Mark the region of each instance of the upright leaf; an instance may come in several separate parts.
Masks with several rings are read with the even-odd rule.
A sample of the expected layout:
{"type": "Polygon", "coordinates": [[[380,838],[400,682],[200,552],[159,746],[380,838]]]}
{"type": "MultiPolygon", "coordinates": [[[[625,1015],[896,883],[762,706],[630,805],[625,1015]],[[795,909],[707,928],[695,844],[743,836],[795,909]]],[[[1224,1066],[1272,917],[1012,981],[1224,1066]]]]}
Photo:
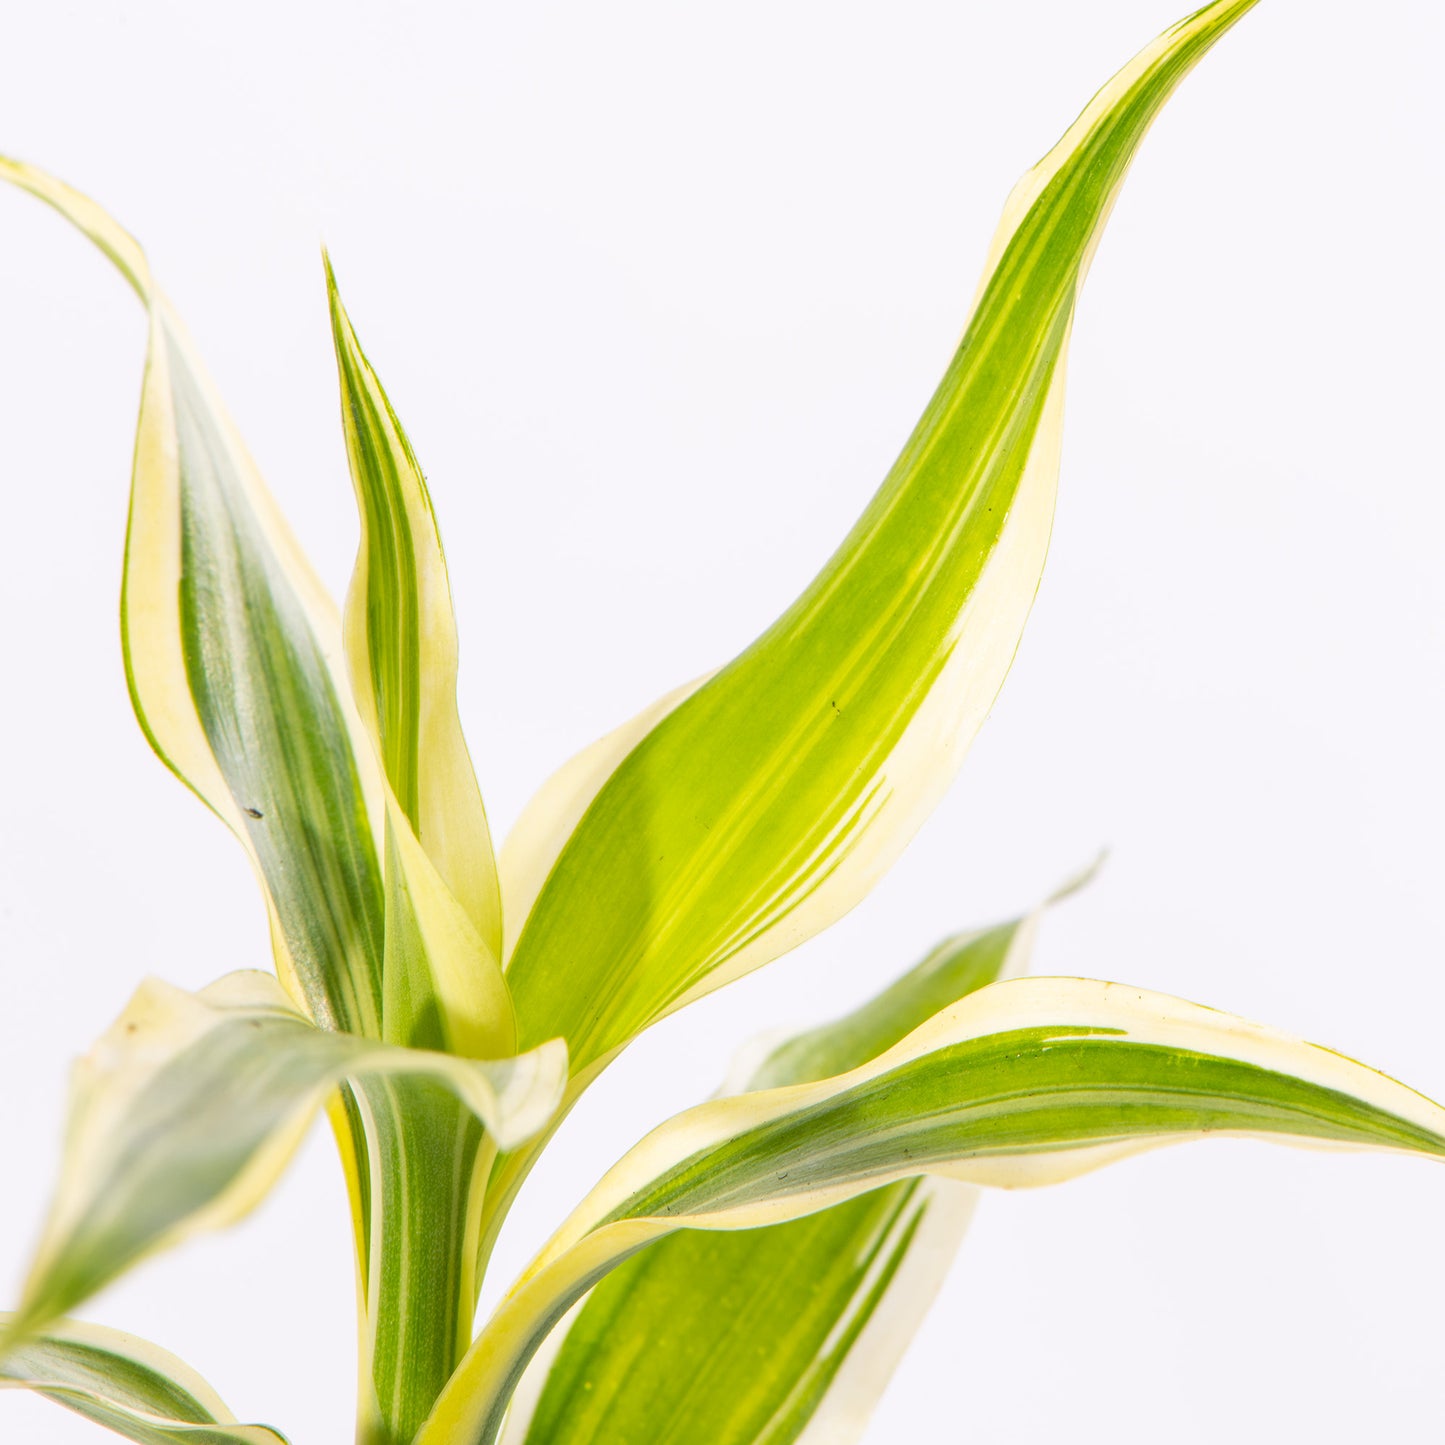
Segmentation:
{"type": "Polygon", "coordinates": [[[862,518],[802,596],[752,646],[658,722],[609,776],[555,858],[512,955],[508,971],[524,1044],[557,1034],[567,1037],[577,1089],[636,1033],[657,1018],[781,953],[835,920],[858,900],[894,859],[941,795],[1002,684],[1038,585],[1054,507],[1063,391],[1063,360],[1080,282],[1126,170],[1149,125],[1181,78],[1254,1],[1220,0],[1160,37],[1100,92],[1052,153],[1022,182],[1006,212],[965,338],[910,440],[862,518]]]}
{"type": "Polygon", "coordinates": [[[562,849],[600,791],[621,762],[656,725],[707,680],[706,675],[668,693],[633,718],[587,746],[549,777],[528,803],[505,839],[499,860],[504,926],[504,961],[510,959],[519,934],[562,849]]]}
{"type": "MultiPolygon", "coordinates": [[[[444,556],[427,487],[409,442],[347,315],[328,261],[326,272],[347,452],[362,521],[360,546],[346,607],[345,644],[359,709],[383,776],[385,925],[381,1033],[392,1042],[483,1058],[509,1054],[516,1044],[512,1008],[500,967],[501,917],[497,872],[481,796],[463,738],[456,706],[457,642],[444,556]]],[[[384,1079],[361,1086],[358,1106],[371,1147],[371,1184],[380,1202],[370,1218],[364,1268],[365,1312],[360,1384],[363,1435],[374,1444],[409,1441],[469,1341],[478,1280],[477,1231],[492,1150],[472,1116],[432,1080],[384,1079]]]]}
{"type": "Polygon", "coordinates": [[[31,192],[69,219],[113,261],[147,307],[151,329],[135,452],[122,596],[122,638],[131,696],[139,721],[156,753],[230,826],[251,857],[266,892],[279,974],[292,993],[322,1025],[379,1037],[382,1011],[382,885],[371,820],[380,807],[378,779],[342,676],[339,619],[264,486],[135,241],[89,199],[30,166],[0,158],[0,176],[31,192]]]}
{"type": "Polygon", "coordinates": [[[345,639],[353,686],[389,788],[386,851],[387,933],[384,1010],[387,1037],[401,1043],[450,1044],[462,1053],[493,1056],[511,1049],[513,1034],[510,1004],[500,974],[502,927],[499,887],[487,819],[461,729],[456,703],[457,641],[444,555],[427,487],[408,439],[356,337],[328,260],[326,272],[347,451],[362,521],[360,548],[347,602],[345,639]],[[442,1036],[428,1036],[422,1015],[433,1005],[441,1010],[442,1036]]]}
{"type": "Polygon", "coordinates": [[[545,1124],[558,1101],[567,1070],[560,1042],[520,1057],[485,1063],[404,1048],[318,1028],[296,1010],[268,973],[232,973],[195,996],[151,979],[75,1071],[60,1181],[12,1330],[22,1336],[61,1316],[140,1259],[201,1230],[233,1222],[257,1203],[278,1176],[317,1110],[342,1079],[405,1075],[433,1078],[459,1097],[502,1142],[516,1144],[545,1124]]]}
{"type": "Polygon", "coordinates": [[[1076,979],[1024,979],[993,984],[948,1008],[875,1060],[841,1077],[713,1101],[678,1116],[651,1134],[607,1174],[506,1296],[445,1390],[415,1445],[488,1445],[497,1438],[509,1397],[534,1350],[575,1301],[626,1257],[677,1229],[748,1229],[808,1215],[921,1172],[1006,1188],[1057,1182],[1157,1145],[1219,1134],[1397,1150],[1445,1159],[1445,1110],[1402,1085],[1333,1052],[1221,1013],[1123,986],[1076,979]]]}
{"type": "MultiPolygon", "coordinates": [[[[27,1338],[0,1359],[0,1388],[23,1388],[32,1390],[141,1445],[287,1445],[285,1437],[267,1425],[239,1424],[210,1386],[176,1357],[147,1342],[116,1330],[65,1320],[27,1338]]],[[[0,1312],[0,1335],[4,1332],[11,1318],[0,1312]]]]}
{"type": "MultiPolygon", "coordinates": [[[[116,264],[148,307],[150,342],[137,439],[122,607],[126,667],[137,715],[157,753],[226,821],[246,846],[265,888],[279,973],[291,992],[328,1029],[490,1058],[515,1052],[515,1028],[497,957],[496,884],[484,817],[455,724],[446,659],[445,581],[432,527],[378,541],[383,519],[417,515],[416,480],[365,446],[391,443],[389,408],[343,326],[341,368],[355,385],[347,406],[366,529],[360,582],[362,699],[373,725],[368,731],[350,700],[339,620],[273,505],[134,241],[89,200],[30,167],[0,161],[0,175],[38,194],[86,233],[116,264]],[[440,670],[434,691],[418,696],[406,662],[440,670]],[[392,585],[408,568],[417,588],[404,596],[392,585]]],[[[346,1091],[331,1111],[345,1168],[366,1302],[396,1320],[396,1292],[409,1288],[466,1301],[431,1309],[425,1327],[471,1311],[476,1254],[474,1225],[487,1158],[476,1121],[445,1094],[408,1083],[379,1082],[346,1091]],[[434,1231],[425,1254],[376,1252],[388,1223],[410,1212],[432,1212],[434,1231]],[[452,1260],[430,1247],[457,1232],[465,1242],[452,1260]],[[425,1119],[414,1126],[397,1113],[403,1093],[425,1119]],[[448,1142],[445,1157],[431,1158],[421,1140],[448,1142]]],[[[460,1350],[453,1330],[438,1352],[442,1380],[460,1350]]],[[[413,1375],[422,1344],[406,1336],[413,1375]]]]}

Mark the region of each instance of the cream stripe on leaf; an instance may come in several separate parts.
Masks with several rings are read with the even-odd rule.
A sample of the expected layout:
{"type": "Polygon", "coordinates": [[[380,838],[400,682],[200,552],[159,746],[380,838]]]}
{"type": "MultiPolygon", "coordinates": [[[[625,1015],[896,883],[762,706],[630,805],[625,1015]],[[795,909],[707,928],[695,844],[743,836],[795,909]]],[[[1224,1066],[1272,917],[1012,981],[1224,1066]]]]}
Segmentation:
{"type": "MultiPolygon", "coordinates": [[[[526,1434],[506,1437],[540,1445],[643,1439],[650,1445],[685,1445],[696,1438],[697,1422],[706,1420],[708,1445],[786,1445],[797,1438],[849,1356],[863,1328],[900,1277],[902,1264],[943,1203],[932,1182],[910,1179],[796,1221],[748,1232],[679,1231],[626,1261],[595,1289],[566,1335],[526,1434]]],[[[967,1207],[949,1220],[966,1223],[975,1191],[943,1180],[968,1196],[967,1207]]],[[[920,1282],[931,1296],[942,1279],[936,1274],[920,1282]]]]}
{"type": "MultiPolygon", "coordinates": [[[[977,1190],[954,1180],[908,1179],[786,1224],[735,1232],[679,1230],[624,1262],[589,1295],[535,1389],[535,1414],[508,1419],[506,1441],[534,1445],[595,1445],[619,1439],[647,1439],[651,1445],[686,1445],[690,1421],[707,1420],[710,1445],[788,1445],[824,1413],[833,1445],[856,1435],[934,1297],[971,1217],[977,1190]]],[[[895,1044],[944,1006],[1024,966],[1036,921],[1032,916],[946,940],[886,990],[851,1013],[769,1049],[737,1074],[736,1092],[818,1080],[859,1066],[895,1044]]]]}
{"type": "Polygon", "coordinates": [[[509,959],[521,930],[561,850],[609,777],[650,731],[708,679],[708,674],[669,692],[627,722],[585,747],[553,773],[534,794],[505,838],[498,861],[503,908],[504,936],[504,961],[509,959]]]}
{"type": "Polygon", "coordinates": [[[886,1387],[946,1280],[970,1223],[979,1193],[975,1186],[958,1181],[930,1177],[889,1187],[889,1191],[915,1188],[917,1217],[888,1262],[890,1272],[875,1296],[865,1294],[855,1315],[845,1316],[776,1418],[764,1439],[772,1445],[795,1441],[800,1445],[851,1445],[862,1436],[886,1387]]]}
{"type": "MultiPolygon", "coordinates": [[[[328,260],[326,274],[347,454],[361,517],[361,540],[345,613],[344,639],[354,694],[383,776],[385,929],[383,954],[382,1037],[391,1042],[480,1058],[508,1055],[516,1046],[512,1008],[500,967],[501,921],[499,886],[488,826],[456,708],[457,640],[444,555],[427,487],[409,442],[346,313],[328,260]]],[[[362,1437],[377,1443],[409,1441],[470,1340],[477,1287],[481,1204],[494,1149],[468,1110],[431,1080],[387,1079],[359,1086],[359,1108],[371,1146],[369,1215],[361,1382],[362,1437]]]]}
{"type": "MultiPolygon", "coordinates": [[[[209,1385],[179,1359],[156,1346],[121,1331],[73,1321],[62,1321],[26,1338],[0,1360],[0,1388],[30,1389],[140,1445],[288,1445],[284,1436],[268,1426],[239,1423],[209,1385]]],[[[0,1334],[8,1327],[10,1316],[0,1312],[0,1334]]]]}
{"type": "MultiPolygon", "coordinates": [[[[246,846],[267,893],[278,972],[291,993],[325,1027],[392,1042],[445,1048],[470,1057],[499,1058],[515,1051],[515,1029],[500,966],[495,873],[480,803],[455,726],[450,675],[442,668],[437,690],[418,698],[394,666],[361,691],[370,730],[352,703],[338,618],[273,505],[132,238],[86,198],[28,166],[0,161],[0,175],[40,196],[78,226],[115,262],[149,308],[150,339],[135,456],[122,607],[126,667],[138,719],[157,752],[229,825],[246,846]],[[379,731],[377,707],[416,718],[416,733],[379,731]],[[388,773],[383,765],[403,755],[415,766],[388,773]],[[431,772],[417,756],[424,749],[437,755],[431,772]]],[[[413,1368],[427,1349],[416,1332],[436,1334],[451,1314],[469,1311],[477,1251],[471,1237],[486,1163],[473,1117],[442,1092],[403,1083],[373,1089],[364,1078],[330,1109],[348,1181],[364,1293],[404,1335],[411,1360],[364,1364],[364,1371],[413,1368]],[[463,1225],[466,1260],[392,1258],[372,1249],[382,1211],[403,1206],[415,1212],[403,1231],[410,1238],[427,1212],[463,1225]],[[415,1141],[446,1135],[465,1158],[431,1159],[415,1141]],[[409,1093],[417,1119],[388,1117],[400,1093],[409,1093]],[[431,1296],[425,1312],[395,1295],[410,1287],[431,1296]],[[437,1300],[466,1295],[454,1308],[437,1300]]],[[[415,639],[430,669],[445,661],[450,616],[436,617],[446,584],[418,526],[407,553],[377,545],[377,517],[416,508],[404,474],[358,475],[366,534],[356,597],[384,600],[364,613],[367,669],[372,648],[397,662],[415,639]],[[383,584],[409,564],[426,585],[404,599],[383,584]]],[[[387,425],[390,414],[363,360],[343,346],[343,373],[360,389],[345,408],[355,424],[387,425]]],[[[445,1377],[461,1348],[454,1330],[433,1344],[435,1384],[445,1377]]]]}
{"type": "Polygon", "coordinates": [[[523,1045],[558,1034],[567,1038],[578,1089],[638,1031],[673,1009],[776,956],[831,923],[862,897],[904,846],[946,787],[1003,681],[1038,585],[1053,514],[1063,390],[1063,360],[1079,284],[1124,174],[1147,127],[1183,76],[1253,0],[1214,4],[1160,37],[1102,90],[1060,144],[1025,181],[1007,212],[964,339],[912,437],[862,518],[805,592],[753,645],[655,724],[608,778],[556,855],[507,965],[523,1045]]]}
{"type": "MultiPolygon", "coordinates": [[[[420,860],[404,857],[408,829],[472,930],[469,937],[456,919],[436,928],[417,965],[428,965],[437,979],[411,979],[437,995],[457,1051],[486,1057],[510,1049],[511,1009],[500,973],[502,922],[497,870],[482,799],[464,739],[456,706],[457,640],[445,561],[431,501],[416,457],[345,312],[328,259],[326,277],[341,393],[343,430],[361,518],[361,539],[345,614],[345,644],[355,695],[390,789],[386,858],[388,910],[400,887],[409,889],[408,907],[424,928],[428,915],[451,912],[438,888],[427,901],[415,896],[420,860]]],[[[411,1043],[390,1027],[386,1036],[411,1043]]]]}
{"type": "Polygon", "coordinates": [[[149,344],[137,435],[122,591],[122,637],[128,681],[138,719],[156,752],[229,826],[249,852],[266,891],[279,974],[319,1024],[380,1037],[382,1003],[382,881],[372,826],[381,806],[376,772],[344,681],[339,619],[259,477],[136,242],[87,198],[32,167],[0,158],[0,175],[52,205],[113,260],[149,310],[149,344]]]}
{"type": "Polygon", "coordinates": [[[801,1217],[921,1173],[1006,1188],[1057,1182],[1158,1145],[1214,1135],[1252,1136],[1296,1143],[1395,1150],[1445,1159],[1445,1110],[1407,1087],[1333,1052],[1214,1010],[1115,984],[1050,978],[996,982],[944,1010],[876,1059],[840,1077],[712,1101],[676,1117],[647,1137],[606,1175],[505,1297],[439,1400],[416,1445],[490,1445],[501,1426],[509,1397],[534,1350],[578,1299],[629,1255],[678,1229],[747,1229],[801,1217]]]}
{"type": "Polygon", "coordinates": [[[545,1124],[559,1100],[566,1075],[565,1051],[559,1041],[528,1054],[493,1062],[463,1060],[318,1028],[297,1010],[270,974],[242,971],[193,995],[154,980],[144,983],[120,1017],[75,1069],[59,1185],[11,1330],[23,1336],[64,1314],[141,1259],[200,1230],[231,1223],[253,1207],[276,1180],[318,1108],[343,1080],[394,1075],[430,1078],[458,1097],[502,1143],[519,1143],[545,1124]]]}

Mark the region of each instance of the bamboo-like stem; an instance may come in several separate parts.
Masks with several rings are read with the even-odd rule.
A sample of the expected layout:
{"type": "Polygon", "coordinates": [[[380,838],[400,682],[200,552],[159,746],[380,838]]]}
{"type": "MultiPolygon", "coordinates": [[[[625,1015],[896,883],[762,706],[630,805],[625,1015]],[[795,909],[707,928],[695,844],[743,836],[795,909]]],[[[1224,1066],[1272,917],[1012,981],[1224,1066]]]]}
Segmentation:
{"type": "Polygon", "coordinates": [[[471,1113],[450,1094],[430,1082],[403,1079],[365,1086],[362,1102],[371,1157],[370,1238],[364,1257],[369,1261],[359,1374],[358,1445],[409,1445],[470,1343],[475,1306],[481,1206],[494,1148],[471,1113]]]}

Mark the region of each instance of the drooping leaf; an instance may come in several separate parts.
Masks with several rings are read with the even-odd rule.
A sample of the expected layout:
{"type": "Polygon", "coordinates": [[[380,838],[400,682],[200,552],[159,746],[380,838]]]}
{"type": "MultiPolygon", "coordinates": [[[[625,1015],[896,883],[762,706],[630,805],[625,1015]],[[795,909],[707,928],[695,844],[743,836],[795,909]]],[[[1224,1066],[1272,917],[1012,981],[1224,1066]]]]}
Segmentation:
{"type": "Polygon", "coordinates": [[[630,1254],[678,1229],[747,1229],[801,1217],[922,1172],[1005,1188],[1056,1182],[1161,1144],[1220,1134],[1405,1151],[1445,1159],[1445,1110],[1399,1083],[1332,1052],[1223,1013],[1124,986],[1077,979],[1020,979],[993,984],[945,1010],[877,1059],[841,1077],[713,1101],[673,1118],[639,1144],[602,1180],[505,1298],[443,1393],[416,1445],[491,1445],[513,1389],[533,1350],[576,1300],[630,1254]]]}
{"type": "MultiPolygon", "coordinates": [[[[505,1439],[532,1445],[595,1445],[613,1439],[688,1440],[688,1422],[707,1420],[710,1445],[789,1445],[816,1421],[834,1445],[855,1438],[936,1294],[971,1217],[977,1189],[955,1181],[915,1178],[782,1225],[730,1233],[679,1230],[622,1263],[588,1296],[551,1361],[541,1352],[518,1396],[535,1395],[535,1414],[514,1404],[505,1439]]],[[[861,1067],[958,999],[1025,967],[1039,913],[946,940],[881,993],[843,1017],[760,1051],[744,1050],[725,1094],[815,1081],[861,1067]]],[[[1083,885],[1087,872],[1057,892],[1051,902],[1083,885]]]]}
{"type": "Polygon", "coordinates": [[[446,1086],[502,1141],[518,1142],[546,1123],[560,1096],[567,1066],[560,1041],[523,1056],[492,1062],[463,1060],[318,1028],[295,1009],[269,973],[246,972],[229,975],[196,995],[150,980],[75,1071],[60,1181],[13,1328],[27,1333],[59,1317],[141,1258],[200,1230],[233,1222],[258,1202],[280,1173],[316,1111],[342,1079],[392,1075],[429,1077],[446,1086]]]}
{"type": "MultiPolygon", "coordinates": [[[[120,1331],[73,1321],[62,1321],[24,1339],[0,1360],[0,1388],[30,1389],[141,1445],[288,1445],[284,1436],[268,1426],[238,1423],[211,1387],[179,1359],[158,1347],[120,1331]]],[[[0,1312],[0,1335],[7,1329],[11,1316],[0,1312]]]]}
{"type": "Polygon", "coordinates": [[[1180,80],[1254,0],[1221,0],[1160,37],[1106,86],[1009,201],[964,339],[908,444],[862,518],[805,592],[751,647],[659,720],[608,777],[552,862],[511,956],[509,974],[523,1044],[556,1034],[568,1038],[576,1091],[637,1032],[668,1012],[793,947],[850,909],[891,863],[942,794],[1003,681],[1038,585],[1053,513],[1063,392],[1063,360],[1080,282],[1126,170],[1148,126],[1180,80]]]}

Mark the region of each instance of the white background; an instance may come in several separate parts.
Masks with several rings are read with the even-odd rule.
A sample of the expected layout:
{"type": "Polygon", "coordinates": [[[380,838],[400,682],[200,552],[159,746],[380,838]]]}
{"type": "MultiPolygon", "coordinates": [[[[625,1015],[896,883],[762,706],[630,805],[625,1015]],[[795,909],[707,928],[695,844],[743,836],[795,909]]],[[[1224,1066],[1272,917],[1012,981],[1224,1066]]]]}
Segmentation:
{"type": "MultiPolygon", "coordinates": [[[[276,490],[338,593],[356,540],[336,412],[317,241],[328,240],[355,321],[429,472],[450,555],[463,646],[463,715],[499,834],[550,769],[591,737],[744,645],[807,581],[881,478],[947,360],[1004,194],[1118,64],[1178,15],[1179,1],[840,4],[170,5],[10,7],[0,88],[0,145],[90,190],[146,242],[276,490]]],[[[1084,292],[1073,350],[1062,490],[1050,567],[1014,673],[956,788],[877,894],[823,939],[649,1034],[575,1113],[525,1195],[498,1267],[513,1270],[596,1174],[659,1116],[712,1090],[736,1041],[762,1027],[819,1020],[868,994],[945,932],[1023,908],[1106,843],[1114,856],[1094,888],[1048,921],[1036,970],[1120,978],[1255,1016],[1348,1051],[1445,1097],[1444,581],[1441,482],[1441,10],[1423,0],[1355,5],[1266,0],[1189,79],[1146,143],[1084,292]]],[[[868,1439],[1151,1441],[1427,1439],[1439,1434],[1445,1172],[1424,1162],[1213,1143],[1153,1155],[1053,1191],[987,1198],[947,1291],[878,1414],[868,1439]]],[[[115,275],[42,206],[0,194],[0,572],[3,733],[0,1295],[14,1299],[56,1164],[66,1062],[106,1025],[145,971],[191,987],[266,958],[262,912],[238,849],[148,755],[125,701],[114,617],[143,318],[115,275]]],[[[254,1220],[138,1269],[90,1312],[178,1350],[246,1417],[274,1421],[303,1445],[347,1440],[354,1382],[351,1266],[342,1185],[322,1131],[254,1220]]],[[[82,1443],[101,1434],[45,1402],[0,1397],[0,1439],[82,1443]]]]}

